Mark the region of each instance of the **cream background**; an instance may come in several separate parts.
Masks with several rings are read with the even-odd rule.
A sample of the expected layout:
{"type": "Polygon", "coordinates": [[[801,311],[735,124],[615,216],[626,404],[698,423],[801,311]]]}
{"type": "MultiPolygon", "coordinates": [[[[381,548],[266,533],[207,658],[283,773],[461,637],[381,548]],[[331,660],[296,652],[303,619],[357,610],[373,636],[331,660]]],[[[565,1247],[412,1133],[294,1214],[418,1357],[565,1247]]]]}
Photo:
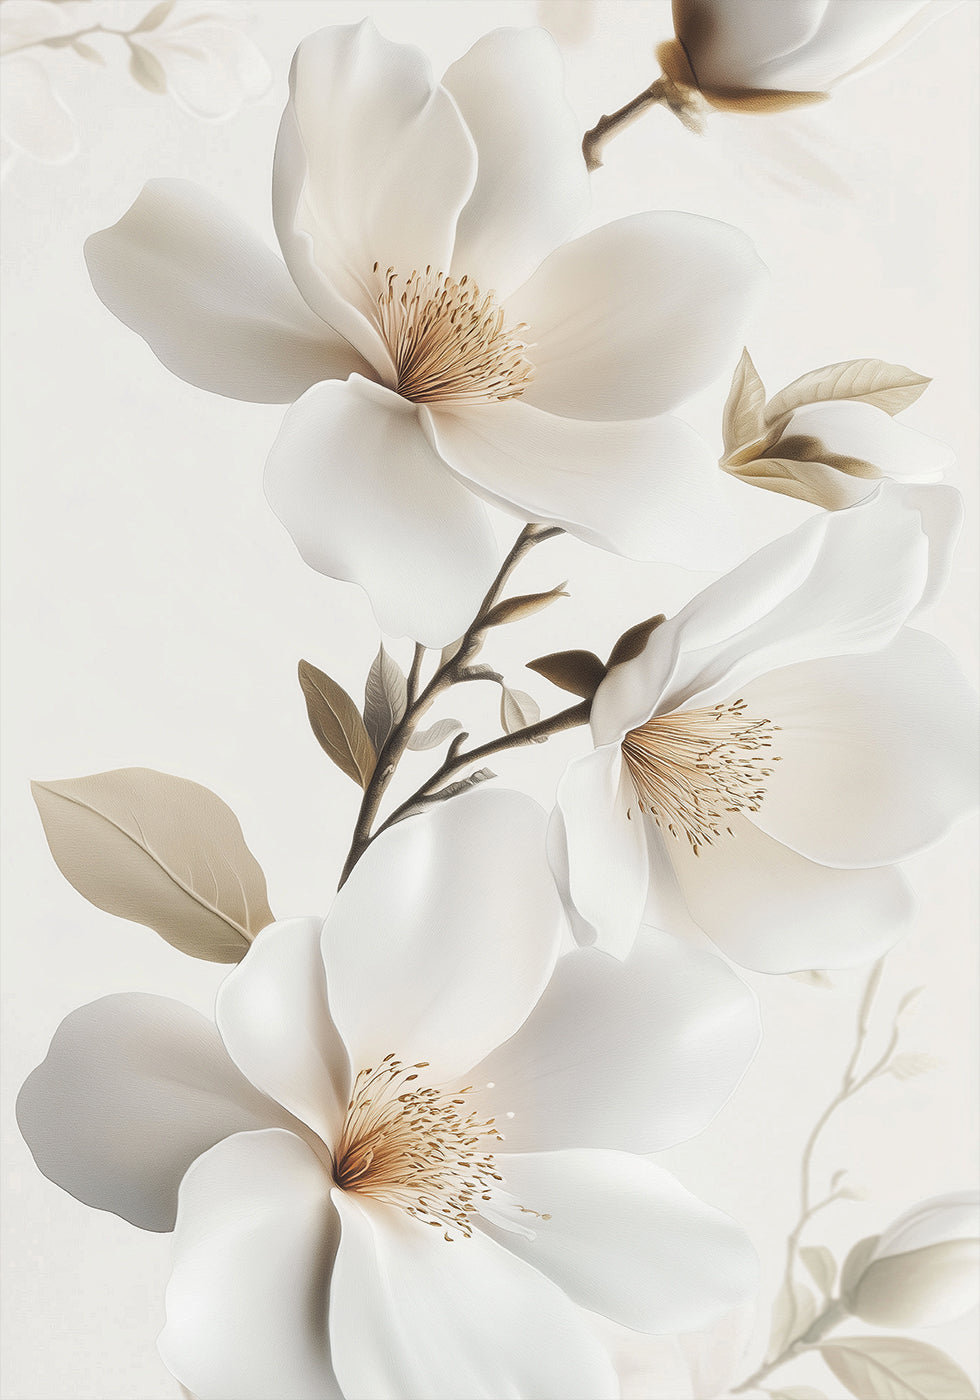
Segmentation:
{"type": "MultiPolygon", "coordinates": [[[[251,30],[276,74],[272,93],[225,124],[197,121],[111,72],[61,57],[51,71],[82,126],[82,153],[66,168],[19,165],[8,184],[4,226],[6,702],[4,938],[4,1396],[9,1400],[173,1400],[179,1391],[155,1354],[170,1242],[80,1205],[39,1176],[13,1122],[13,1095],[73,1007],[116,990],[151,990],[208,1010],[223,969],[184,958],[148,931],[94,910],[61,879],[48,854],[27,787],[30,777],[66,777],[130,764],[156,767],[209,785],[233,807],[269,879],[271,904],[279,916],[327,909],[356,810],[356,790],[324,759],[308,731],[294,666],[305,655],[359,695],[378,637],[363,594],[308,572],[261,496],[261,468],[283,410],[209,397],[174,378],[95,299],[81,261],[84,236],[116,220],[150,175],[202,181],[272,239],[267,183],[290,54],[306,31],[370,14],[389,37],[425,46],[439,71],[489,27],[534,22],[536,8],[525,0],[259,1],[251,30]]],[[[909,364],[937,381],[904,420],[955,445],[970,521],[950,591],[926,622],[975,669],[977,451],[974,394],[976,44],[980,4],[967,0],[890,64],[841,90],[830,105],[787,119],[715,118],[700,142],[659,109],[613,143],[595,182],[595,223],[646,207],[683,208],[736,222],[753,236],[774,277],[747,341],[771,392],[819,364],[870,354],[909,364]]],[[[844,1249],[918,1200],[976,1182],[976,1056],[975,823],[965,823],[941,846],[908,864],[923,903],[917,927],[890,958],[880,998],[884,1014],[911,985],[927,984],[905,1044],[941,1058],[943,1067],[911,1083],[883,1080],[833,1124],[815,1164],[821,1174],[849,1166],[869,1200],[835,1206],[806,1238],[844,1249]]],[[[743,1220],[763,1256],[765,1321],[796,1209],[799,1152],[849,1053],[861,972],[835,975],[835,991],[755,975],[768,1036],[739,1093],[705,1134],[659,1159],[701,1195],[743,1220]]],[[[627,624],[686,601],[700,580],[681,571],[634,565],[565,539],[543,545],[519,574],[520,590],[569,579],[573,597],[533,621],[498,632],[485,656],[552,711],[562,695],[521,667],[526,659],[566,645],[605,650],[627,624]]],[[[652,45],[670,33],[667,4],[602,0],[591,38],[566,48],[570,95],[585,129],[652,80],[652,45]]],[[[555,779],[585,740],[576,732],[496,766],[500,776],[550,804],[555,779]]],[[[921,1334],[977,1375],[976,1318],[921,1334]]],[[[488,737],[495,732],[497,691],[469,686],[463,716],[488,737]]],[[[686,414],[714,442],[727,384],[719,381],[686,414]]],[[[817,1383],[833,1397],[843,1393],[822,1366],[808,1360],[779,1375],[778,1383],[817,1383]]]]}

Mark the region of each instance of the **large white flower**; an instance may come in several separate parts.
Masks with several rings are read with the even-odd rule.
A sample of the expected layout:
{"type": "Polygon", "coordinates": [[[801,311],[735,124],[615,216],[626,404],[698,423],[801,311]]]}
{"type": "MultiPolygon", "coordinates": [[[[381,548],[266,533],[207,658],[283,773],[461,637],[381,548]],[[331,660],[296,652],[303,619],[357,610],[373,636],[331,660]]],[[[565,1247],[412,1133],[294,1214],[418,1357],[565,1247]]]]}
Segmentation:
{"type": "Polygon", "coordinates": [[[112,996],[69,1015],[18,1099],[19,1122],[42,1171],[80,1199],[153,1230],[176,1229],[161,1353],[178,1379],[202,1400],[388,1400],[607,1397],[619,1395],[614,1369],[582,1308],[645,1331],[700,1328],[752,1292],[755,1256],[740,1227],[694,1198],[643,1156],[697,1132],[729,1096],[754,1052],[759,1032],[755,999],[720,959],[659,934],[643,937],[626,964],[589,949],[559,955],[564,917],[544,855],[546,814],[519,793],[478,791],[393,828],[368,849],[326,918],[289,919],[265,929],[219,991],[215,1027],[183,1005],[151,995],[112,996]]]}
{"type": "Polygon", "coordinates": [[[439,646],[462,633],[497,569],[498,555],[484,500],[529,520],[556,522],[582,538],[622,554],[717,569],[742,557],[730,520],[744,489],[713,470],[705,443],[668,411],[728,365],[763,269],[744,234],[711,220],[678,213],[635,214],[565,243],[585,218],[590,191],[576,121],[563,96],[560,56],[543,30],[498,30],[483,38],[436,83],[420,51],[385,40],[367,23],[318,31],[297,49],[275,157],[272,209],[285,264],[204,189],[178,181],[152,181],[119,223],[88,240],[86,257],[98,295],[182,379],[233,398],[295,403],[273,448],[266,472],[266,494],[309,565],[366,588],[383,630],[439,646]]]}
{"type": "Polygon", "coordinates": [[[674,28],[686,72],[667,60],[672,76],[690,80],[715,104],[751,109],[754,94],[791,99],[816,99],[842,80],[879,63],[901,47],[939,11],[932,0],[775,0],[673,0],[674,28]]]}
{"type": "Polygon", "coordinates": [[[571,764],[559,785],[550,852],[580,940],[623,954],[643,921],[681,935],[699,927],[737,962],[768,973],[851,965],[877,956],[899,938],[912,911],[911,891],[894,863],[936,841],[976,800],[975,700],[952,655],[935,638],[903,626],[913,612],[933,596],[946,569],[962,510],[958,493],[944,486],[903,487],[885,482],[865,503],[812,518],[711,586],[652,634],[638,657],[611,668],[595,693],[591,718],[595,752],[571,764]]]}

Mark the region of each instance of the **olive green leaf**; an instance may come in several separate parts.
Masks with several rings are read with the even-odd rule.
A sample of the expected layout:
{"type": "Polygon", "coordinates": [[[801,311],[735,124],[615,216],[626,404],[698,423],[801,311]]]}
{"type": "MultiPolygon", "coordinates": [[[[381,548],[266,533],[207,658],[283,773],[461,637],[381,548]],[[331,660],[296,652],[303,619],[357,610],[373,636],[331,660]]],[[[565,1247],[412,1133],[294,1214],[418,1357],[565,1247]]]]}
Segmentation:
{"type": "Polygon", "coordinates": [[[651,634],[666,620],[664,614],[658,614],[627,629],[614,645],[607,662],[607,669],[634,659],[642,652],[651,634]]]}
{"type": "Polygon", "coordinates": [[[543,609],[561,597],[568,597],[567,581],[545,592],[521,595],[506,599],[495,605],[486,616],[483,625],[488,628],[523,619],[532,615],[543,609]]]}
{"type": "Polygon", "coordinates": [[[967,1375],[948,1355],[937,1348],[909,1338],[878,1336],[840,1338],[820,1345],[819,1349],[826,1364],[849,1391],[860,1400],[977,1400],[977,1393],[967,1375]]]}
{"type": "Polygon", "coordinates": [[[187,780],[145,768],[127,768],[66,780],[31,784],[51,853],[64,876],[89,901],[104,911],[148,926],[179,950],[198,958],[227,964],[241,960],[257,933],[275,919],[268,905],[265,876],[245,842],[238,820],[224,802],[207,788],[187,780]]]}
{"type": "Polygon", "coordinates": [[[606,667],[594,653],[583,650],[571,650],[555,653],[529,661],[526,666],[559,687],[584,698],[591,699],[605,675],[606,667]]]}
{"type": "Polygon", "coordinates": [[[319,744],[336,765],[348,776],[362,787],[367,787],[376,763],[376,753],[357,707],[346,691],[336,682],[310,663],[301,659],[298,669],[299,680],[306,702],[310,725],[319,744]]]}

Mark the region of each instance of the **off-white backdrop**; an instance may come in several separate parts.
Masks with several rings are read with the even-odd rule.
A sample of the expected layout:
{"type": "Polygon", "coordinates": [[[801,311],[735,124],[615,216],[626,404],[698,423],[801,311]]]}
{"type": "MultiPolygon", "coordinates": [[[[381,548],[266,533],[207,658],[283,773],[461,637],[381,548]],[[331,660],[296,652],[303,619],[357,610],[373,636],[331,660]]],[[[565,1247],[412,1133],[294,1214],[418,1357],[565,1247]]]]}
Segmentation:
{"type": "MultiPolygon", "coordinates": [[[[84,1207],[40,1177],[14,1127],[13,1097],[63,1016],[79,1004],[118,990],[154,990],[208,1011],[223,969],[184,958],[150,932],[92,909],[59,875],[46,849],[27,783],[130,765],[152,766],[205,783],[232,805],[268,877],[277,916],[326,910],[355,816],[356,791],[325,759],[309,734],[294,668],[304,655],[358,694],[378,636],[362,594],[307,571],[261,496],[261,470],[283,410],[213,398],[175,379],[94,297],[81,258],[86,235],[116,220],[152,175],[203,182],[272,239],[268,176],[291,50],[307,31],[371,14],[386,35],[425,47],[439,70],[489,28],[535,22],[535,5],[518,0],[268,0],[251,6],[251,33],[275,72],[270,94],[228,121],[208,124],[137,88],[120,72],[64,62],[58,80],[83,134],[78,158],[58,169],[19,163],[6,188],[4,265],[6,678],[4,1001],[4,1392],[8,1400],[171,1400],[179,1390],[156,1356],[170,1241],[84,1207]]],[[[873,354],[936,377],[904,421],[953,444],[970,520],[949,593],[926,623],[974,669],[977,491],[974,306],[977,0],[967,0],[891,63],[845,88],[826,106],[787,118],[715,118],[701,141],[659,109],[614,142],[594,182],[596,223],[642,208],[681,208],[732,221],[750,232],[772,272],[770,295],[751,326],[748,344],[771,391],[810,367],[873,354]]],[[[942,1062],[915,1081],[883,1080],[837,1120],[815,1162],[819,1173],[850,1167],[868,1200],[835,1206],[811,1240],[842,1249],[920,1199],[976,1182],[976,955],[974,889],[975,824],[907,865],[923,901],[916,928],[889,959],[880,997],[886,1013],[910,986],[926,985],[906,1043],[942,1062]]],[[[762,1252],[767,1299],[780,1275],[785,1234],[796,1218],[800,1148],[847,1060],[861,973],[834,974],[832,991],[790,980],[753,976],[768,1036],[741,1090],[705,1134],[661,1158],[690,1188],[742,1220],[762,1252]]],[[[549,709],[561,707],[560,694],[521,668],[527,658],[568,645],[604,650],[628,623],[685,601],[705,577],[625,562],[563,538],[538,549],[521,576],[530,589],[569,579],[572,597],[534,620],[498,632],[487,657],[549,709]]],[[[569,93],[585,129],[652,80],[654,44],[671,32],[666,3],[562,0],[545,8],[565,30],[569,93]]],[[[556,776],[586,742],[580,731],[495,766],[550,807],[556,776]]],[[[947,1349],[976,1376],[975,1318],[920,1335],[947,1349]]],[[[726,385],[719,381],[685,415],[715,442],[726,385]]],[[[471,686],[464,717],[491,733],[497,700],[471,686]]],[[[827,1373],[810,1361],[785,1377],[826,1386],[827,1373]]]]}

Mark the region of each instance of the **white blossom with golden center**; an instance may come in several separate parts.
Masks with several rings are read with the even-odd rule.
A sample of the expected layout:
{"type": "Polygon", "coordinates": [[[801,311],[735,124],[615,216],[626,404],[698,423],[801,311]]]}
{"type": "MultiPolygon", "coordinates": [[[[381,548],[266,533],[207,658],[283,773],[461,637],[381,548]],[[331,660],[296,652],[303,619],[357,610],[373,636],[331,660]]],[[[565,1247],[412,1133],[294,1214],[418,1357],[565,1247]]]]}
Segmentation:
{"type": "Polygon", "coordinates": [[[721,959],[662,935],[644,936],[627,964],[590,949],[558,955],[567,931],[545,855],[546,815],[529,797],[482,788],[393,827],[372,844],[340,892],[328,917],[285,920],[263,930],[218,992],[215,1025],[166,997],[109,996],[68,1016],[18,1098],[18,1121],[41,1170],[80,1199],[150,1229],[175,1231],[161,1355],[182,1385],[200,1400],[353,1400],[431,1397],[576,1396],[613,1400],[619,1392],[613,1363],[587,1315],[601,1314],[638,1333],[699,1330],[753,1295],[758,1267],[750,1243],[735,1222],[699,1202],[645,1156],[691,1136],[712,1118],[738,1082],[759,1042],[756,1000],[721,959]]]}
{"type": "Polygon", "coordinates": [[[273,167],[273,210],[282,261],[206,191],[182,181],[152,181],[118,223],[88,239],[85,255],[97,294],[182,379],[229,397],[291,404],[266,466],[265,492],[307,564],[365,588],[383,631],[439,647],[462,634],[499,567],[500,551],[487,506],[499,506],[520,520],[555,523],[588,542],[627,556],[712,568],[736,562],[772,528],[738,508],[745,491],[716,468],[710,449],[672,411],[731,364],[765,272],[746,236],[714,220],[671,212],[637,213],[586,233],[591,185],[582,155],[580,122],[565,99],[560,51],[542,29],[499,29],[483,37],[437,81],[419,50],[387,41],[367,22],[315,32],[297,49],[273,167]]]}
{"type": "Polygon", "coordinates": [[[684,936],[708,936],[733,960],[764,972],[848,966],[879,956],[902,934],[913,912],[912,892],[895,863],[932,843],[974,805],[975,700],[951,654],[933,638],[902,626],[940,587],[960,524],[961,498],[951,487],[886,483],[858,505],[815,518],[752,557],[651,633],[641,654],[608,670],[594,697],[590,719],[595,752],[571,763],[559,785],[548,852],[578,938],[624,956],[643,923],[684,936]]]}

